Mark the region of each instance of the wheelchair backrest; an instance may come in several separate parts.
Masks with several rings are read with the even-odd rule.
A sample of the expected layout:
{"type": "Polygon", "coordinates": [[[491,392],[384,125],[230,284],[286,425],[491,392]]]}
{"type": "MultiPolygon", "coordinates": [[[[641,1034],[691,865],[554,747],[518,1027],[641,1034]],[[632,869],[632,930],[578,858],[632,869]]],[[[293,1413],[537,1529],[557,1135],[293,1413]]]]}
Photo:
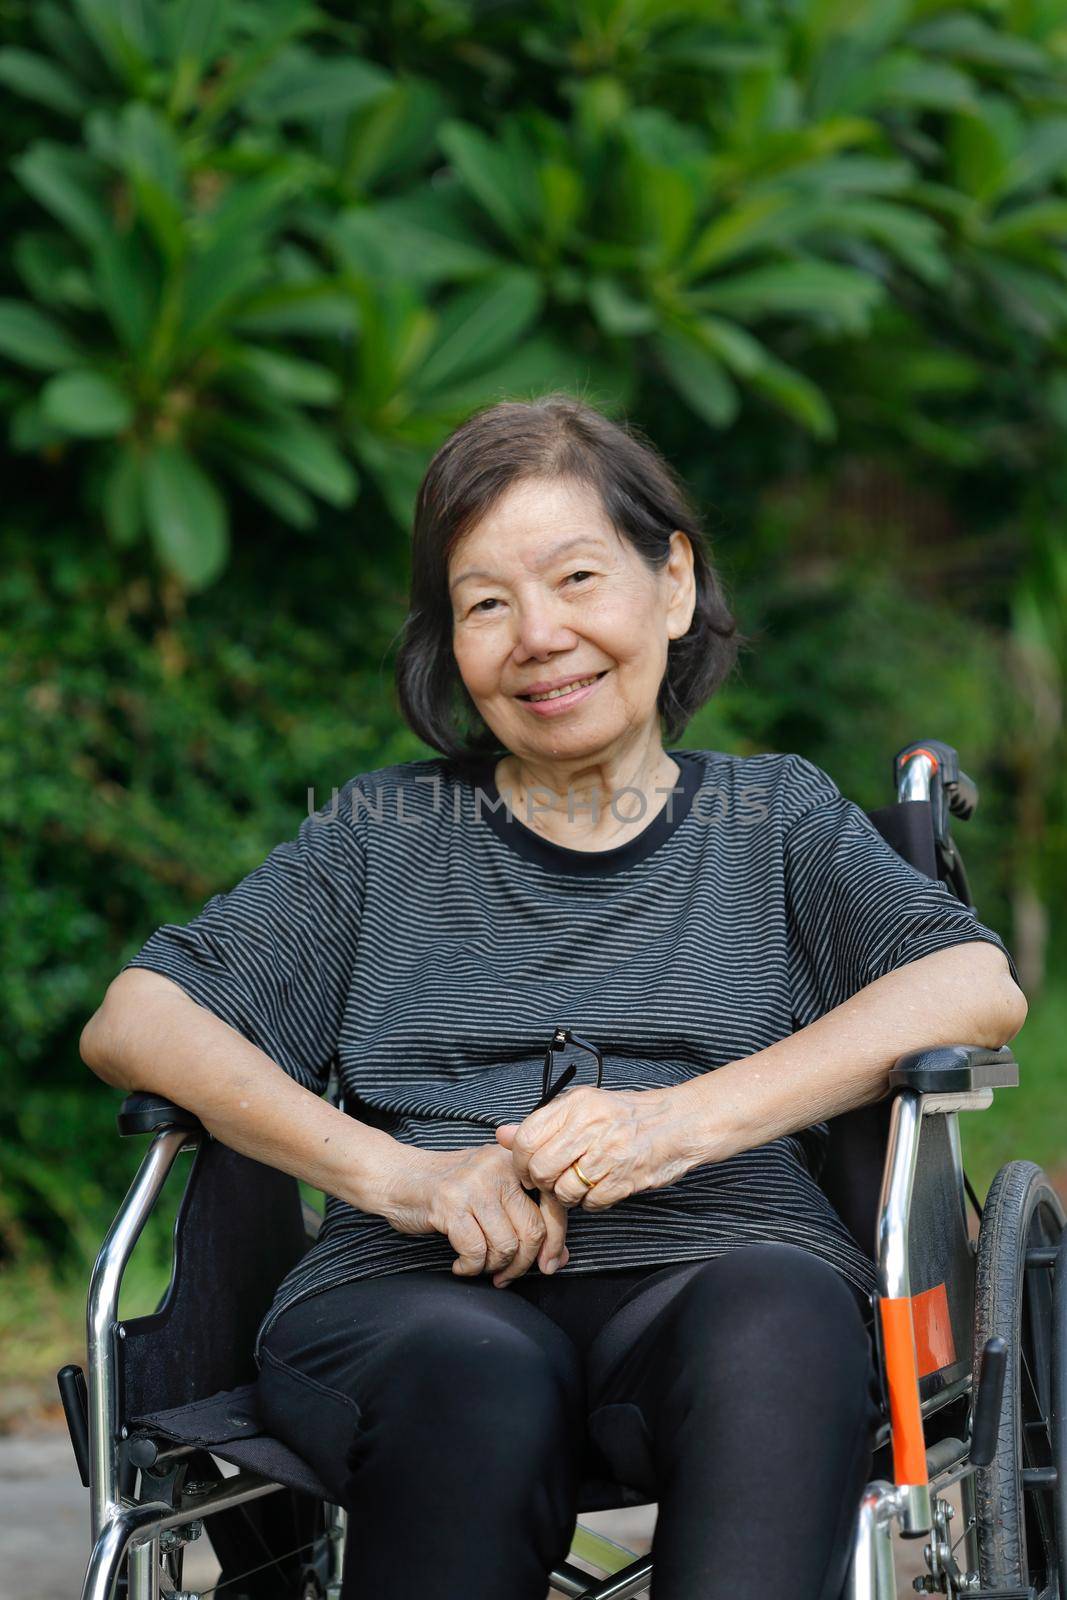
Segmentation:
{"type": "Polygon", "coordinates": [[[257,1376],[253,1356],[254,1336],[282,1278],[301,1256],[308,1244],[298,1183],[288,1175],[236,1153],[215,1139],[204,1137],[196,1151],[176,1219],[174,1271],[166,1293],[156,1312],[124,1322],[125,1337],[116,1342],[119,1361],[119,1413],[123,1420],[180,1405],[249,1383],[257,1376]]]}

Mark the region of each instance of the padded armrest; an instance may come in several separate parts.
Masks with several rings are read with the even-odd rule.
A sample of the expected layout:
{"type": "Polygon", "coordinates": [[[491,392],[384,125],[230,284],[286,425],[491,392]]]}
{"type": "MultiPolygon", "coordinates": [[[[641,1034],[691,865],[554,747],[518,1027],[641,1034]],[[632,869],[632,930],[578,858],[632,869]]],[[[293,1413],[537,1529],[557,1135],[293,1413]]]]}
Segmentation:
{"type": "Polygon", "coordinates": [[[202,1123],[194,1114],[162,1096],[147,1092],[133,1092],[125,1098],[117,1115],[118,1131],[124,1136],[157,1132],[169,1129],[182,1129],[191,1132],[205,1132],[202,1123]]]}
{"type": "Polygon", "coordinates": [[[890,1088],[908,1088],[923,1093],[965,1093],[978,1090],[1019,1086],[1019,1067],[1008,1045],[992,1048],[969,1045],[952,1045],[911,1052],[898,1058],[889,1073],[890,1088]]]}

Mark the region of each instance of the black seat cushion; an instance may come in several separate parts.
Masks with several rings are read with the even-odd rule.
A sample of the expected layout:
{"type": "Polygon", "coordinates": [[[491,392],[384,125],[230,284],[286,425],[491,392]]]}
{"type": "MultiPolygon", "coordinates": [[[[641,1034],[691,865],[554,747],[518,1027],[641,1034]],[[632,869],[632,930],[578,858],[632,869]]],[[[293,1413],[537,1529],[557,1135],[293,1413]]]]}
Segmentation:
{"type": "MultiPolygon", "coordinates": [[[[333,1497],[307,1463],[289,1447],[264,1431],[258,1405],[257,1384],[251,1383],[194,1402],[140,1416],[130,1426],[131,1437],[145,1437],[201,1447],[225,1461],[289,1487],[328,1501],[333,1497]]],[[[638,1489],[615,1483],[601,1472],[591,1448],[585,1461],[579,1499],[581,1513],[649,1504],[654,1497],[638,1489]]]]}
{"type": "Polygon", "coordinates": [[[309,1465],[289,1447],[264,1432],[258,1408],[256,1384],[250,1383],[194,1402],[138,1417],[130,1426],[131,1437],[161,1438],[172,1443],[198,1445],[225,1461],[321,1499],[330,1500],[330,1494],[309,1465]]]}

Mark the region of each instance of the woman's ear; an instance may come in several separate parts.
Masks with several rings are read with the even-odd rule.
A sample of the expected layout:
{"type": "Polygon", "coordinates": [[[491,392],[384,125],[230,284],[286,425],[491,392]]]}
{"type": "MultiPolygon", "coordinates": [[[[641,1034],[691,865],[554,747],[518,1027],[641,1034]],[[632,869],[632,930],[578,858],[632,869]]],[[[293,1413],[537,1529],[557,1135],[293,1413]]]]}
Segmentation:
{"type": "Polygon", "coordinates": [[[681,638],[691,625],[696,603],[696,589],[694,559],[691,541],[682,530],[674,530],[670,540],[670,554],[665,570],[668,581],[668,609],[667,618],[668,634],[671,639],[681,638]]]}

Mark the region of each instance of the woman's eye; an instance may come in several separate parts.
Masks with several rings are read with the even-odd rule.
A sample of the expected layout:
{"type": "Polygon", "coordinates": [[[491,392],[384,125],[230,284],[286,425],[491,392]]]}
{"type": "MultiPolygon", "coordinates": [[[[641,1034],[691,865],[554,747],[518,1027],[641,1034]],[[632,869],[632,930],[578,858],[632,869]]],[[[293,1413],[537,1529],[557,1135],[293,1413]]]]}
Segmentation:
{"type": "Polygon", "coordinates": [[[580,580],[594,576],[591,572],[583,570],[579,570],[568,575],[569,580],[580,580]]]}
{"type": "MultiPolygon", "coordinates": [[[[497,603],[494,597],[489,597],[484,600],[477,602],[471,607],[471,611],[476,613],[481,612],[482,607],[495,605],[497,603]]],[[[487,614],[483,612],[482,614],[487,614]]]]}

